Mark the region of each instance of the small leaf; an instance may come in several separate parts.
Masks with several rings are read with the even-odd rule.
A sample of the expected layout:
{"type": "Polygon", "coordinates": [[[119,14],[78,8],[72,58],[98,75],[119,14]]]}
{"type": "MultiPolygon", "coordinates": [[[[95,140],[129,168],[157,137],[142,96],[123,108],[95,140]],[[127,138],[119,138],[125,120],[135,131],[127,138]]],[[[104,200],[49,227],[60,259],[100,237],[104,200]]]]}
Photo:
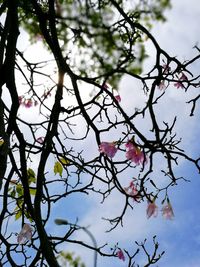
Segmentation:
{"type": "Polygon", "coordinates": [[[2,138],[0,138],[0,145],[1,147],[4,143],[4,139],[2,138]]]}
{"type": "Polygon", "coordinates": [[[55,161],[54,168],[54,173],[56,176],[57,172],[60,176],[62,176],[63,168],[61,163],[57,161],[56,163],[55,161]]]}
{"type": "Polygon", "coordinates": [[[29,190],[30,194],[34,196],[36,193],[36,188],[30,188],[29,190]]]}
{"type": "Polygon", "coordinates": [[[35,183],[36,181],[36,176],[34,171],[30,168],[27,170],[28,181],[30,185],[31,182],[35,183]]]}
{"type": "Polygon", "coordinates": [[[20,209],[16,212],[15,216],[15,220],[18,220],[22,215],[22,211],[20,209]]]}
{"type": "Polygon", "coordinates": [[[17,192],[19,197],[23,195],[23,189],[21,184],[17,184],[16,188],[16,192],[17,192]]]}
{"type": "Polygon", "coordinates": [[[65,165],[69,165],[70,164],[70,160],[66,158],[63,157],[59,159],[62,164],[65,165]]]}

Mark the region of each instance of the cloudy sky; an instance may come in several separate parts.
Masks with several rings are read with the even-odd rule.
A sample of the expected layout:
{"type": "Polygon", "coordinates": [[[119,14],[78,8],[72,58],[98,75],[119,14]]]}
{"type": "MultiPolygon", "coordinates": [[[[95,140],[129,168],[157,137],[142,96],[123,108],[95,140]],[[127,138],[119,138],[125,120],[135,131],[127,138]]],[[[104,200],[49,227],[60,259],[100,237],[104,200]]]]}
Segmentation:
{"type": "MultiPolygon", "coordinates": [[[[174,209],[175,217],[173,221],[167,221],[162,218],[161,214],[156,218],[146,219],[146,203],[135,205],[134,210],[129,210],[125,217],[123,227],[119,227],[110,233],[104,232],[109,229],[109,224],[105,221],[100,220],[103,217],[109,217],[110,214],[117,215],[122,205],[122,200],[118,194],[114,193],[111,198],[102,205],[101,200],[93,195],[89,196],[87,202],[81,195],[79,198],[71,196],[62,206],[56,206],[52,216],[51,223],[48,227],[59,234],[63,231],[64,226],[56,226],[53,221],[56,217],[74,221],[77,214],[79,214],[79,224],[85,226],[91,225],[90,230],[94,235],[99,245],[108,244],[108,249],[113,246],[118,242],[121,248],[132,250],[136,250],[135,240],[142,241],[147,238],[149,245],[152,245],[152,236],[157,235],[157,240],[160,244],[160,251],[165,250],[166,252],[157,265],[161,267],[200,267],[200,211],[199,213],[200,199],[199,191],[200,185],[200,178],[198,173],[186,162],[182,161],[180,165],[176,168],[177,175],[183,175],[192,181],[190,183],[180,182],[178,186],[170,191],[170,199],[174,209]]],[[[200,9],[199,0],[172,0],[172,9],[166,12],[168,20],[164,25],[158,23],[154,26],[153,33],[162,48],[168,52],[171,56],[177,56],[180,61],[189,59],[196,54],[193,47],[200,39],[200,30],[199,26],[200,18],[200,9]]],[[[177,122],[177,131],[179,134],[184,133],[184,137],[183,144],[188,150],[191,155],[199,155],[199,136],[200,128],[198,120],[198,116],[189,117],[189,106],[182,103],[188,101],[188,98],[183,91],[178,91],[174,88],[169,88],[167,94],[168,98],[162,107],[161,120],[173,118],[178,112],[180,118],[177,122]]],[[[139,106],[141,101],[145,100],[135,92],[135,97],[131,97],[132,85],[129,79],[125,77],[120,85],[120,94],[122,98],[121,105],[129,110],[139,106]]],[[[66,250],[74,251],[81,257],[88,267],[92,266],[93,262],[93,254],[84,248],[67,245],[66,250]]],[[[119,259],[98,258],[98,267],[123,267],[127,266],[127,262],[120,261],[119,259]]],[[[35,46],[34,45],[29,55],[34,61],[41,60],[41,53],[35,53],[35,46]]],[[[84,232],[78,231],[73,238],[82,239],[90,241],[84,232]]],[[[21,36],[19,46],[23,51],[25,42],[21,36]]],[[[31,110],[28,115],[30,120],[35,120],[35,115],[31,110]]],[[[150,44],[147,50],[149,54],[154,53],[150,44]]],[[[199,64],[195,64],[194,71],[198,71],[200,67],[200,61],[199,64]]],[[[142,264],[144,259],[138,257],[138,262],[142,264]]],[[[146,68],[151,62],[147,60],[146,68]]],[[[42,45],[39,44],[36,46],[42,49],[42,45]]],[[[44,58],[46,53],[42,51],[44,58]]],[[[198,109],[195,114],[198,115],[198,109]]],[[[135,83],[135,91],[137,87],[135,83]]]]}
{"type": "MultiPolygon", "coordinates": [[[[188,183],[180,182],[178,186],[170,191],[170,199],[174,209],[175,217],[173,221],[166,221],[160,216],[147,220],[145,212],[146,206],[145,204],[135,208],[126,215],[123,228],[120,227],[109,234],[104,234],[104,230],[108,229],[108,225],[99,219],[103,216],[109,216],[110,213],[116,213],[120,207],[120,203],[121,199],[116,195],[102,206],[97,199],[91,197],[90,204],[80,208],[81,212],[81,225],[91,225],[91,219],[93,224],[90,228],[97,240],[99,245],[108,242],[111,247],[118,241],[121,248],[136,248],[134,240],[142,241],[146,236],[150,245],[153,237],[156,233],[158,242],[160,243],[160,251],[164,250],[167,251],[157,265],[163,267],[195,267],[200,266],[200,258],[199,254],[200,248],[200,214],[199,210],[200,202],[200,197],[199,193],[200,183],[199,175],[190,165],[183,161],[176,169],[178,175],[183,175],[192,181],[188,183]]],[[[200,10],[199,0],[189,0],[172,0],[172,4],[173,8],[167,12],[168,21],[164,24],[156,24],[152,32],[159,42],[162,48],[166,50],[171,56],[177,56],[179,60],[184,61],[195,55],[194,45],[200,41],[200,30],[199,26],[200,10]]],[[[183,105],[183,101],[187,101],[187,96],[182,92],[169,88],[168,99],[168,105],[163,106],[162,118],[169,118],[177,113],[181,116],[177,126],[179,134],[184,133],[184,145],[189,150],[191,154],[199,155],[199,129],[198,116],[193,118],[189,117],[189,106],[183,105]]],[[[134,99],[129,97],[129,93],[132,85],[128,83],[128,79],[124,79],[120,87],[120,92],[122,99],[122,105],[131,108],[138,101],[137,97],[134,99]]],[[[127,266],[127,263],[117,259],[111,260],[98,257],[98,266],[120,267],[127,266]]],[[[86,262],[90,262],[88,266],[92,266],[92,254],[89,260],[87,251],[81,248],[77,251],[86,262]]],[[[195,72],[199,70],[200,65],[198,62],[193,69],[195,72]]],[[[85,234],[78,233],[77,236],[79,238],[85,234]]],[[[70,209],[70,203],[66,207],[66,211],[70,209]]],[[[148,50],[151,54],[151,45],[148,50]]],[[[142,258],[138,261],[142,263],[142,258]]]]}
{"type": "MultiPolygon", "coordinates": [[[[73,214],[79,213],[79,224],[86,226],[91,224],[90,231],[94,234],[99,246],[108,243],[108,248],[114,246],[118,241],[121,248],[136,250],[135,240],[142,241],[147,238],[149,246],[151,246],[153,236],[157,234],[157,240],[160,244],[160,251],[165,250],[166,252],[157,265],[163,267],[196,267],[200,266],[200,258],[199,254],[200,248],[200,214],[199,210],[200,202],[200,197],[199,193],[200,183],[199,174],[187,163],[182,161],[180,165],[176,168],[177,176],[182,175],[191,180],[191,182],[181,182],[174,188],[170,192],[170,199],[174,209],[175,217],[173,221],[164,220],[160,214],[157,218],[146,219],[146,203],[137,206],[126,214],[123,228],[119,227],[110,233],[104,233],[110,228],[107,222],[101,220],[101,217],[108,217],[112,214],[117,214],[122,206],[122,200],[119,195],[113,194],[111,198],[102,205],[96,197],[90,196],[87,202],[82,205],[83,201],[81,197],[77,200],[77,205],[74,205],[74,201],[73,197],[67,201],[63,209],[56,210],[53,216],[74,220],[73,214]],[[73,204],[73,213],[71,212],[73,204]]],[[[185,0],[181,1],[177,0],[172,0],[172,4],[173,8],[166,13],[168,19],[165,24],[161,24],[157,23],[153,29],[153,33],[162,47],[172,56],[177,56],[180,61],[188,60],[195,55],[194,45],[198,43],[200,38],[199,17],[200,19],[200,6],[198,0],[185,0]]],[[[189,106],[184,104],[190,97],[182,91],[178,91],[172,86],[167,93],[168,99],[163,103],[161,117],[162,120],[171,118],[178,113],[180,117],[177,122],[177,132],[180,136],[184,132],[183,146],[189,151],[190,155],[199,155],[199,129],[198,116],[193,117],[189,117],[189,106]]],[[[135,98],[131,96],[132,83],[129,83],[129,78],[124,78],[120,85],[120,94],[122,98],[122,105],[128,109],[139,106],[139,101],[145,101],[135,93],[135,98]]],[[[86,266],[92,266],[93,258],[93,254],[85,249],[67,245],[65,249],[77,252],[88,265],[86,266]]],[[[110,259],[98,257],[98,266],[121,267],[127,266],[127,261],[123,262],[118,259],[110,259]]],[[[87,236],[84,232],[79,232],[73,237],[80,239],[82,238],[90,242],[87,236]]],[[[200,65],[199,63],[193,67],[193,71],[198,72],[200,65]]],[[[150,44],[147,50],[149,54],[154,53],[150,44]]],[[[138,261],[142,267],[143,257],[137,257],[138,261]]],[[[61,228],[55,226],[54,230],[59,232],[61,228]]],[[[147,69],[151,61],[147,61],[146,65],[147,69]]],[[[195,114],[198,115],[198,108],[195,114]]]]}

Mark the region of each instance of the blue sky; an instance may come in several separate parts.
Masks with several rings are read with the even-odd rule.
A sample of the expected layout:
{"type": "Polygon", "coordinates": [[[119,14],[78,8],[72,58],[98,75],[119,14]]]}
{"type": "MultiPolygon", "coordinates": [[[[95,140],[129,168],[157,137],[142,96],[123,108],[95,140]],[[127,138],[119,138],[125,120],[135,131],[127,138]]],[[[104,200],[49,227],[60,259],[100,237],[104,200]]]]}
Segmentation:
{"type": "MultiPolygon", "coordinates": [[[[62,218],[74,222],[77,216],[79,217],[79,224],[83,226],[91,225],[89,228],[96,238],[99,246],[108,242],[108,248],[114,246],[118,241],[120,247],[127,249],[136,248],[134,240],[143,241],[146,237],[150,245],[152,242],[152,237],[156,234],[157,240],[160,244],[160,251],[167,250],[162,259],[158,262],[157,266],[162,267],[200,267],[200,214],[199,210],[200,202],[200,197],[199,193],[200,183],[199,175],[190,164],[182,160],[179,166],[176,167],[177,176],[182,175],[191,180],[191,182],[180,181],[179,185],[170,189],[170,199],[174,209],[175,217],[173,221],[167,221],[162,218],[161,214],[156,218],[146,219],[146,203],[139,205],[135,205],[133,210],[128,210],[124,220],[124,227],[119,227],[110,233],[105,233],[109,228],[109,224],[100,218],[118,214],[124,199],[117,192],[113,192],[111,198],[102,205],[100,198],[95,195],[86,196],[82,195],[80,196],[76,195],[66,199],[60,204],[55,206],[47,229],[61,235],[66,226],[58,226],[54,224],[54,218],[62,218]]],[[[163,49],[172,55],[177,57],[181,60],[189,59],[196,52],[191,48],[199,41],[200,35],[199,21],[200,15],[200,9],[199,0],[172,0],[172,9],[166,12],[168,21],[164,24],[157,23],[153,29],[153,33],[163,49]]],[[[184,133],[183,146],[188,149],[191,155],[199,155],[199,136],[200,128],[198,120],[199,111],[197,105],[196,116],[192,118],[189,115],[189,106],[182,103],[187,101],[189,96],[182,91],[174,89],[172,85],[168,90],[167,94],[168,98],[163,104],[160,120],[173,118],[174,115],[179,114],[180,118],[177,122],[177,132],[180,136],[184,133]]],[[[138,84],[131,84],[129,78],[124,78],[121,83],[119,88],[122,101],[121,105],[125,107],[127,111],[139,106],[146,98],[136,93],[138,84]],[[135,93],[134,97],[130,94],[134,85],[135,93]]],[[[77,256],[79,254],[88,267],[92,266],[93,258],[93,253],[83,248],[67,244],[64,248],[71,251],[75,251],[77,256]]],[[[111,259],[98,257],[98,267],[123,267],[127,266],[127,261],[123,262],[118,259],[111,259]]],[[[35,53],[36,47],[41,49],[41,45],[32,47],[32,52],[27,50],[27,55],[35,61],[46,55],[44,51],[35,53]]],[[[79,230],[72,238],[83,239],[90,242],[87,235],[79,230]]],[[[90,140],[84,143],[85,148],[89,147],[91,153],[96,153],[97,147],[91,145],[90,140]]],[[[35,113],[31,111],[25,114],[21,110],[22,116],[27,116],[31,120],[36,120],[35,113]]],[[[37,154],[30,167],[34,169],[37,164],[37,154]]],[[[24,45],[24,40],[20,37],[19,45],[22,49],[24,45]]],[[[200,66],[200,61],[192,71],[199,71],[200,66]]],[[[139,128],[146,128],[144,124],[138,121],[139,128]]],[[[149,54],[153,53],[151,45],[147,48],[149,54]]],[[[151,57],[147,61],[145,68],[147,68],[151,62],[151,57]]],[[[124,184],[128,183],[128,176],[124,178],[124,184]]],[[[49,167],[52,168],[52,161],[49,161],[49,167]]],[[[156,167],[162,164],[159,160],[156,167]]],[[[142,263],[142,259],[138,257],[138,261],[142,263]]],[[[83,123],[80,122],[80,129],[83,123]]]]}
{"type": "MultiPolygon", "coordinates": [[[[199,210],[200,202],[200,197],[199,193],[200,183],[199,175],[195,169],[183,160],[180,165],[176,168],[177,175],[183,175],[192,181],[187,183],[182,181],[176,187],[170,190],[170,199],[174,209],[175,217],[173,221],[166,221],[160,216],[147,220],[145,212],[146,204],[142,205],[136,207],[126,215],[123,228],[120,227],[109,234],[104,234],[104,231],[110,227],[100,220],[102,214],[107,215],[111,213],[115,213],[120,207],[120,200],[119,196],[113,196],[112,200],[103,207],[95,197],[91,197],[91,201],[87,203],[81,209],[80,223],[83,225],[90,225],[92,220],[91,230],[97,238],[98,244],[103,244],[108,241],[111,247],[117,241],[122,248],[128,248],[135,247],[134,240],[143,240],[146,236],[151,245],[152,240],[152,236],[157,235],[157,239],[160,244],[160,251],[165,250],[166,252],[162,259],[158,262],[157,266],[166,267],[196,267],[200,266],[200,214],[199,210]]],[[[156,24],[153,30],[153,33],[162,47],[173,56],[177,56],[180,60],[184,60],[188,59],[195,54],[193,47],[199,40],[200,30],[198,21],[200,16],[200,9],[199,2],[194,0],[188,1],[181,1],[177,0],[172,2],[173,8],[167,12],[168,21],[164,24],[156,24]]],[[[181,117],[178,121],[177,131],[184,134],[183,146],[188,149],[190,154],[199,155],[199,129],[198,116],[193,118],[189,117],[189,106],[181,104],[183,100],[186,102],[188,98],[185,93],[169,88],[168,99],[169,106],[163,107],[163,113],[160,119],[173,117],[173,115],[178,113],[181,117]]],[[[137,105],[141,99],[128,97],[131,86],[126,79],[121,83],[120,92],[124,106],[130,106],[137,105]]],[[[107,259],[98,257],[98,266],[121,267],[125,267],[127,263],[114,259],[107,259]]],[[[89,263],[88,266],[92,266],[92,254],[81,248],[75,251],[82,256],[83,260],[89,263]]],[[[70,213],[70,203],[66,207],[66,218],[70,213]]],[[[82,233],[77,233],[78,238],[88,238],[82,233]]],[[[198,63],[193,71],[198,71],[200,64],[198,63]]],[[[151,53],[151,47],[149,47],[149,53],[151,53]]],[[[198,115],[198,107],[195,114],[198,115]]],[[[70,248],[67,244],[66,249],[70,248]]],[[[78,202],[77,206],[80,207],[78,202]]]]}

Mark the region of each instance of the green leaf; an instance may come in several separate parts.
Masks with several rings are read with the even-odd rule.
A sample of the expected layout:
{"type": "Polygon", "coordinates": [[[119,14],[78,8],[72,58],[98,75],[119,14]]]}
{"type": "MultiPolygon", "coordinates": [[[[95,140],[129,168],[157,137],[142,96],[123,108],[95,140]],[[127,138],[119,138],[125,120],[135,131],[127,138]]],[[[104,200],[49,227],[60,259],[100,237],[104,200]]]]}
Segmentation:
{"type": "Polygon", "coordinates": [[[24,213],[27,219],[31,222],[33,222],[33,219],[32,219],[30,214],[28,213],[26,209],[25,208],[24,213]]]}
{"type": "Polygon", "coordinates": [[[20,209],[16,212],[15,216],[15,220],[18,220],[22,215],[22,211],[20,209]]]}
{"type": "Polygon", "coordinates": [[[23,195],[24,194],[22,185],[21,184],[17,184],[16,188],[16,192],[17,192],[19,197],[23,195]]]}
{"type": "Polygon", "coordinates": [[[66,158],[63,157],[59,159],[62,164],[65,165],[69,165],[70,164],[70,160],[66,158]]]}
{"type": "Polygon", "coordinates": [[[63,168],[61,163],[57,161],[56,163],[55,161],[54,168],[54,173],[55,175],[58,174],[62,177],[63,168]]]}
{"type": "Polygon", "coordinates": [[[30,183],[35,183],[36,181],[36,176],[34,171],[30,168],[27,170],[28,181],[30,185],[30,183]]]}
{"type": "Polygon", "coordinates": [[[0,137],[0,145],[1,147],[4,143],[4,139],[0,137]]]}
{"type": "Polygon", "coordinates": [[[31,195],[35,195],[36,193],[36,188],[30,188],[29,191],[31,195]]]}

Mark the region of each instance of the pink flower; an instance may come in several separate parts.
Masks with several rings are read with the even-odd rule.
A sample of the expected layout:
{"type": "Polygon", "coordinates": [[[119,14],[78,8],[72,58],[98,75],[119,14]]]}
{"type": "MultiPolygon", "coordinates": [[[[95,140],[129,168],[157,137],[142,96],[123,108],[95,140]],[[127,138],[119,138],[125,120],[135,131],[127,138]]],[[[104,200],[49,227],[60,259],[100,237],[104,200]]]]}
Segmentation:
{"type": "Polygon", "coordinates": [[[158,89],[161,90],[167,89],[166,88],[164,81],[161,81],[159,85],[158,84],[158,89]]]}
{"type": "Polygon", "coordinates": [[[170,65],[164,64],[162,67],[164,71],[162,72],[165,74],[169,73],[171,69],[172,68],[168,66],[170,65]]]}
{"type": "Polygon", "coordinates": [[[118,102],[121,102],[121,96],[120,95],[116,95],[115,98],[118,102]]]}
{"type": "Polygon", "coordinates": [[[44,137],[40,137],[36,139],[37,142],[41,144],[43,144],[44,140],[44,137]]]}
{"type": "Polygon", "coordinates": [[[109,157],[112,158],[114,157],[117,151],[117,147],[116,149],[115,144],[114,142],[103,142],[99,145],[99,149],[100,153],[103,153],[109,157]]]}
{"type": "Polygon", "coordinates": [[[170,202],[168,201],[169,202],[165,205],[163,207],[161,211],[162,211],[162,214],[165,219],[171,219],[169,220],[173,219],[174,215],[173,209],[170,202]]]}
{"type": "Polygon", "coordinates": [[[125,146],[126,146],[127,149],[126,156],[127,159],[130,160],[136,164],[139,165],[140,163],[143,164],[145,160],[144,153],[135,145],[130,141],[128,141],[125,146]]]}
{"type": "Polygon", "coordinates": [[[177,89],[182,88],[184,88],[183,83],[179,81],[174,84],[174,85],[177,89]]]}
{"type": "Polygon", "coordinates": [[[186,81],[188,81],[188,79],[186,75],[182,72],[181,74],[181,78],[180,76],[179,81],[174,84],[175,87],[177,87],[177,89],[182,88],[184,88],[183,82],[186,81]]]}
{"type": "Polygon", "coordinates": [[[21,96],[18,96],[18,100],[20,105],[23,104],[23,98],[25,97],[21,96]]]}
{"type": "Polygon", "coordinates": [[[148,220],[151,216],[157,217],[158,213],[158,208],[156,204],[154,203],[156,202],[148,202],[147,210],[146,211],[147,216],[148,220]]]}
{"type": "Polygon", "coordinates": [[[32,107],[33,103],[32,99],[28,99],[24,102],[24,106],[27,108],[28,108],[32,107]]]}
{"type": "Polygon", "coordinates": [[[117,252],[117,257],[121,260],[125,261],[125,257],[123,252],[120,248],[117,252]]]}
{"type": "Polygon", "coordinates": [[[18,244],[24,244],[26,241],[31,240],[32,236],[32,229],[30,225],[30,224],[25,223],[23,226],[23,227],[18,236],[17,235],[17,240],[18,244]]]}
{"type": "Polygon", "coordinates": [[[138,191],[133,181],[131,181],[129,185],[129,186],[124,188],[125,192],[131,197],[133,198],[133,200],[139,199],[141,197],[139,196],[136,197],[136,196],[138,193],[138,191]]]}
{"type": "Polygon", "coordinates": [[[182,74],[180,78],[180,80],[184,81],[188,81],[188,79],[186,75],[182,72],[182,74]]]}

